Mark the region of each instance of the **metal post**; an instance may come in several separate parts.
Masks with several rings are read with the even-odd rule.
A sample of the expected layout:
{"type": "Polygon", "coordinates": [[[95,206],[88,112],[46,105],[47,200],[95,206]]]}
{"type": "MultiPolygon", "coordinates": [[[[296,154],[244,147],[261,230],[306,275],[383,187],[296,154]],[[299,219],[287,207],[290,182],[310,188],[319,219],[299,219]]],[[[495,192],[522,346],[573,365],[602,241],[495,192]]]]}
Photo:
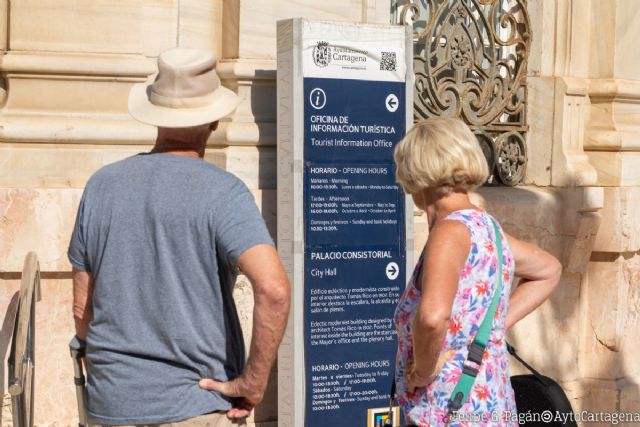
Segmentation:
{"type": "Polygon", "coordinates": [[[88,426],[84,403],[84,396],[86,379],[83,370],[82,360],[85,356],[85,342],[80,341],[75,335],[70,342],[69,345],[71,355],[74,365],[74,381],[76,389],[76,394],[78,409],[79,420],[78,423],[78,427],[83,427],[88,426]]]}

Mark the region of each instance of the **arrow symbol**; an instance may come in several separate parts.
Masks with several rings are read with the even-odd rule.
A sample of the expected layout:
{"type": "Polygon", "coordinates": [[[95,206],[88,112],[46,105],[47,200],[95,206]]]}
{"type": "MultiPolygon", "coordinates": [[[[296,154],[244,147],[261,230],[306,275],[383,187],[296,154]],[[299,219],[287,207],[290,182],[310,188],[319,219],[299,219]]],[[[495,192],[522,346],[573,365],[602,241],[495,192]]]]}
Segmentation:
{"type": "Polygon", "coordinates": [[[390,280],[394,280],[398,277],[399,273],[399,268],[398,264],[394,262],[391,262],[387,264],[385,271],[388,279],[390,280]]]}
{"type": "Polygon", "coordinates": [[[386,99],[385,101],[385,105],[388,111],[393,112],[397,111],[397,110],[399,106],[399,102],[398,97],[394,94],[389,94],[386,99]]]}

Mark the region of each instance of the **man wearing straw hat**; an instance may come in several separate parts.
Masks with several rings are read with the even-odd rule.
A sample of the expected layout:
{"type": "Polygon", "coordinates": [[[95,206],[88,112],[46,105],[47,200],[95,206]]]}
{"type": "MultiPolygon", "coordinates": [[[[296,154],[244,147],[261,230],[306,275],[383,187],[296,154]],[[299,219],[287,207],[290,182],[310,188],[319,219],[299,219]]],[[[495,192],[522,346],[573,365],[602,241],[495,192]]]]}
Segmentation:
{"type": "Polygon", "coordinates": [[[202,51],[176,48],[159,55],[158,74],[153,83],[136,85],[130,93],[129,112],[138,121],[159,127],[154,150],[106,166],[93,175],[84,189],[68,253],[73,268],[74,310],[77,338],[86,340],[88,380],[86,396],[88,417],[94,425],[155,425],[224,426],[241,424],[253,407],[261,401],[286,323],[290,299],[289,283],[262,218],[248,189],[238,178],[202,160],[206,143],[218,120],[232,112],[239,103],[237,95],[220,85],[214,56],[202,51]],[[247,359],[232,293],[238,269],[251,281],[254,290],[253,333],[247,359]]]}

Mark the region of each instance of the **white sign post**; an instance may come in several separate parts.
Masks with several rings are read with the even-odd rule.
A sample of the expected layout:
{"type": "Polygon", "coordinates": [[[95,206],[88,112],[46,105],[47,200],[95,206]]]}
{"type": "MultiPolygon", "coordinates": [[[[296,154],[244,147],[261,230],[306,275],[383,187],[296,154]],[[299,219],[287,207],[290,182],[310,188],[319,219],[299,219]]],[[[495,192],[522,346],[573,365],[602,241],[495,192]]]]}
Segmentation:
{"type": "MultiPolygon", "coordinates": [[[[279,427],[345,426],[350,427],[377,426],[389,417],[386,406],[393,375],[396,344],[392,318],[398,300],[405,287],[413,246],[412,231],[413,207],[394,180],[393,148],[412,124],[412,46],[410,30],[406,27],[322,22],[295,19],[278,22],[278,250],[291,280],[293,291],[292,310],[285,338],[279,352],[279,427]]],[[[397,424],[398,411],[394,411],[392,423],[397,424]]]]}

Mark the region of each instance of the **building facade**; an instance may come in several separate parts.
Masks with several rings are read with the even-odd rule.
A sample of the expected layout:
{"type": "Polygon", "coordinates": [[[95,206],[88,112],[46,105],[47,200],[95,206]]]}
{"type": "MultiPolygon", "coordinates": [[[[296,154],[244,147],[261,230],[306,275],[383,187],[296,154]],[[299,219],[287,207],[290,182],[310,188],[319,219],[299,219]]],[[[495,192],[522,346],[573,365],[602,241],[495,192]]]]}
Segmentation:
{"type": "MultiPolygon", "coordinates": [[[[37,307],[36,388],[36,425],[41,426],[75,426],[77,416],[71,364],[67,345],[72,333],[70,268],[65,253],[85,181],[101,166],[149,149],[155,140],[155,129],[135,122],[127,113],[127,97],[131,86],[155,73],[155,58],[166,49],[177,46],[211,49],[220,57],[218,69],[224,84],[244,98],[241,106],[213,133],[205,159],[237,175],[250,187],[274,237],[276,229],[276,21],[293,17],[375,23],[397,22],[399,9],[409,2],[385,0],[300,0],[158,0],[112,1],[88,0],[0,0],[0,259],[0,312],[3,316],[0,351],[6,359],[11,335],[10,314],[15,305],[23,259],[28,251],[38,252],[42,274],[42,300],[37,307]]],[[[559,258],[565,268],[559,290],[542,308],[514,327],[510,339],[524,358],[545,374],[561,381],[577,411],[640,412],[640,366],[634,356],[640,352],[640,81],[640,4],[635,0],[507,0],[526,6],[530,30],[526,87],[527,161],[521,185],[483,187],[475,199],[493,213],[511,234],[537,243],[559,258]]],[[[250,422],[262,427],[278,425],[275,376],[266,400],[254,413],[250,422]]],[[[234,292],[247,338],[251,335],[252,288],[241,278],[234,292]]],[[[427,238],[423,213],[415,211],[415,251],[419,251],[427,238]]],[[[12,425],[7,395],[7,368],[0,375],[5,401],[1,425],[12,425]]],[[[468,4],[493,3],[489,0],[454,0],[468,4]]],[[[512,360],[513,374],[523,370],[512,360]]]]}

